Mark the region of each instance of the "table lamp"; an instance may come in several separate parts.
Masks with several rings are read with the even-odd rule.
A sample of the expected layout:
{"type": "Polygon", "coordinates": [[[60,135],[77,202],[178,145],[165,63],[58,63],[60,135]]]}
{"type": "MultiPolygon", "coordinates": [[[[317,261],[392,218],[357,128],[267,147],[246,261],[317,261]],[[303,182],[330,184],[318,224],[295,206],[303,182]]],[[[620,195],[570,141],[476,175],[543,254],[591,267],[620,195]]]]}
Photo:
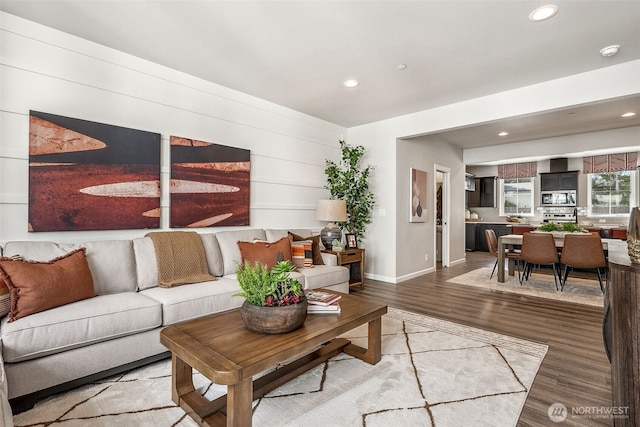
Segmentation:
{"type": "Polygon", "coordinates": [[[316,220],[325,221],[329,221],[325,228],[322,229],[320,234],[322,242],[325,248],[330,250],[332,247],[332,241],[335,239],[342,240],[342,232],[334,222],[347,220],[346,202],[343,200],[318,200],[316,208],[316,220]]]}

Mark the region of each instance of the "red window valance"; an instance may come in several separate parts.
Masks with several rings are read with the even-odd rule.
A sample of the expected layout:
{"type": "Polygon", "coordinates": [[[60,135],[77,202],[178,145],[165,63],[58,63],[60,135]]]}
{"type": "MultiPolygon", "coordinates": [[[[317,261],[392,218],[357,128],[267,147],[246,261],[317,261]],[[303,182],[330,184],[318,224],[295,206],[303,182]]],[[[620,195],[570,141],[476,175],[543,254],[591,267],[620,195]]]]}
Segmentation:
{"type": "Polygon", "coordinates": [[[589,156],[583,158],[583,173],[601,173],[625,171],[635,170],[637,167],[637,152],[629,152],[627,153],[620,153],[607,155],[589,156]]]}
{"type": "Polygon", "coordinates": [[[514,163],[508,164],[498,165],[498,178],[503,179],[520,178],[535,177],[537,174],[537,162],[526,162],[522,163],[514,163]]]}

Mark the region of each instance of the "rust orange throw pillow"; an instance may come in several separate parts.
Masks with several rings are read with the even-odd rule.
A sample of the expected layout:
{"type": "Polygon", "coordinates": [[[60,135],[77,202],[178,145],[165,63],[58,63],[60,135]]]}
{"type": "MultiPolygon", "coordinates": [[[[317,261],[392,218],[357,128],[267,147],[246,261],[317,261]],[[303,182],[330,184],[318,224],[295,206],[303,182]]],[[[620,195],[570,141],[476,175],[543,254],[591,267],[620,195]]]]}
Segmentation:
{"type": "Polygon", "coordinates": [[[63,256],[47,262],[42,262],[15,260],[8,258],[0,258],[0,280],[4,280],[9,288],[11,296],[11,305],[9,316],[10,322],[28,315],[70,303],[95,296],[92,277],[85,254],[85,249],[83,248],[71,252],[63,256]]]}
{"type": "Polygon", "coordinates": [[[292,261],[291,250],[291,244],[288,237],[284,237],[275,242],[266,242],[262,241],[248,242],[238,242],[238,244],[242,258],[242,262],[247,262],[252,264],[258,261],[264,264],[269,268],[273,268],[279,261],[286,260],[292,261]]]}

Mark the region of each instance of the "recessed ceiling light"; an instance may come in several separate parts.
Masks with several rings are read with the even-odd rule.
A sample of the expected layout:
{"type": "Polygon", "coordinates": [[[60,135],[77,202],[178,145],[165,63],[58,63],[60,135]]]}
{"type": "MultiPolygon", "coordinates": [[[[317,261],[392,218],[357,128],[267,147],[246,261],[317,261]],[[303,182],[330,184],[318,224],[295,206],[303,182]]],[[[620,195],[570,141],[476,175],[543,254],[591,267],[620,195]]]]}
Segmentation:
{"type": "Polygon", "coordinates": [[[608,57],[613,56],[617,54],[620,48],[620,45],[611,45],[601,49],[600,54],[604,57],[608,57]]]}
{"type": "Polygon", "coordinates": [[[359,85],[359,81],[354,79],[348,79],[343,82],[343,86],[350,88],[351,88],[355,87],[359,85]]]}
{"type": "Polygon", "coordinates": [[[529,20],[533,22],[539,22],[548,19],[552,17],[557,13],[558,9],[558,5],[546,5],[537,8],[529,14],[529,20]]]}
{"type": "Polygon", "coordinates": [[[621,117],[626,118],[635,116],[637,114],[634,112],[628,112],[623,114],[622,113],[621,117]]]}
{"type": "Polygon", "coordinates": [[[397,64],[397,69],[400,70],[404,70],[408,67],[407,66],[406,64],[399,64],[398,66],[397,64]]]}
{"type": "Polygon", "coordinates": [[[503,131],[499,133],[498,136],[499,136],[503,137],[508,135],[509,133],[505,131],[503,131]]]}

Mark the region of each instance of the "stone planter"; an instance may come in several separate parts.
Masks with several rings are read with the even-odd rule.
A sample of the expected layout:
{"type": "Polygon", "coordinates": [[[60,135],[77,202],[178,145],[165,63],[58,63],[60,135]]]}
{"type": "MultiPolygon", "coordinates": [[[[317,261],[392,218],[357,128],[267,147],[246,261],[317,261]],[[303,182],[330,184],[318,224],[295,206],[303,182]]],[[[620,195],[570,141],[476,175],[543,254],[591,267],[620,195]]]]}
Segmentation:
{"type": "Polygon", "coordinates": [[[253,305],[245,301],[240,309],[242,319],[249,330],[256,333],[265,334],[280,334],[290,332],[299,328],[303,325],[307,315],[307,303],[306,298],[302,303],[285,306],[270,307],[258,306],[253,305]]]}

